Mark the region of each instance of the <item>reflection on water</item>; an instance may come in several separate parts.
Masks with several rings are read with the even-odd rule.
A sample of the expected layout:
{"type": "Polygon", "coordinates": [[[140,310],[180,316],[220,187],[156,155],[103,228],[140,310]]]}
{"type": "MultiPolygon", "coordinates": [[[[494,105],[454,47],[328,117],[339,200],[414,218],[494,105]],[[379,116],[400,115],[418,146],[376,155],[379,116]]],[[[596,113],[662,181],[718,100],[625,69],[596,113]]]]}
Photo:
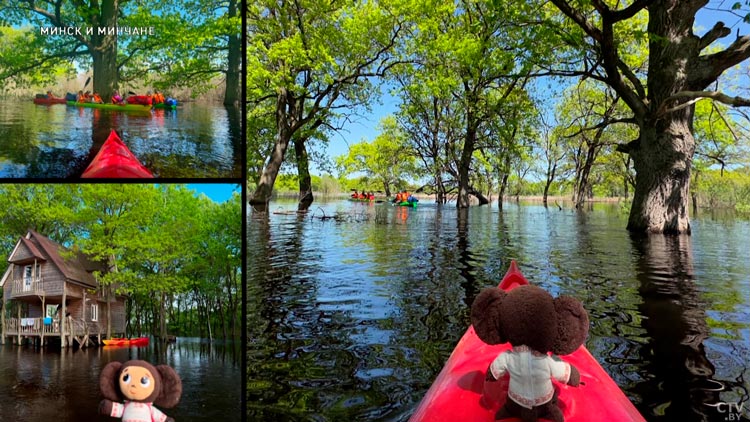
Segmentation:
{"type": "Polygon", "coordinates": [[[116,129],[132,152],[158,177],[240,177],[242,156],[239,109],[188,103],[175,110],[154,110],[148,113],[134,113],[75,107],[60,105],[44,106],[25,102],[0,102],[0,178],[61,178],[78,177],[98,151],[112,129],[116,129]]]}
{"type": "MultiPolygon", "coordinates": [[[[745,403],[743,420],[749,420],[748,381],[750,374],[750,266],[746,252],[750,243],[750,224],[744,221],[695,219],[692,237],[631,237],[616,206],[598,205],[588,213],[505,204],[503,212],[487,207],[466,210],[422,204],[418,210],[339,201],[319,204],[328,216],[337,212],[357,216],[339,221],[314,219],[309,216],[251,213],[248,217],[248,419],[274,421],[407,420],[468,325],[468,308],[479,289],[497,283],[513,257],[530,279],[553,293],[577,295],[585,304],[593,321],[587,346],[649,421],[727,420],[718,403],[745,403]]],[[[294,210],[294,203],[271,206],[294,210]]]]}
{"type": "Polygon", "coordinates": [[[241,421],[241,393],[240,360],[238,348],[219,345],[210,346],[196,339],[180,338],[176,344],[169,345],[165,353],[158,353],[153,346],[138,348],[105,347],[76,350],[35,349],[27,346],[0,345],[0,396],[2,400],[0,407],[0,421],[69,421],[114,420],[96,416],[99,402],[103,398],[99,392],[98,382],[101,369],[110,361],[124,361],[132,359],[142,359],[158,364],[165,363],[175,368],[183,381],[183,393],[179,404],[173,409],[163,409],[165,413],[179,421],[241,421]]]}

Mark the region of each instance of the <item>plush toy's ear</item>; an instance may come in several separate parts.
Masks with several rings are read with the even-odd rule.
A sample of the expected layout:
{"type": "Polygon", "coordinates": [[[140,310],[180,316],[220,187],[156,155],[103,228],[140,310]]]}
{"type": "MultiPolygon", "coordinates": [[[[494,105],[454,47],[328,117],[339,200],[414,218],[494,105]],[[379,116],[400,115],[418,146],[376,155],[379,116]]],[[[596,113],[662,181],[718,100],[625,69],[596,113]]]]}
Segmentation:
{"type": "Polygon", "coordinates": [[[155,367],[159,372],[162,381],[161,392],[154,402],[156,405],[167,408],[173,407],[180,401],[182,390],[182,384],[179,376],[174,369],[166,365],[159,365],[155,367]]]}
{"type": "Polygon", "coordinates": [[[554,300],[555,308],[557,315],[557,337],[552,350],[555,354],[564,355],[574,352],[579,346],[583,344],[588,335],[589,323],[588,315],[581,302],[573,297],[567,296],[560,296],[554,300]]]}
{"type": "Polygon", "coordinates": [[[505,343],[507,340],[503,327],[500,311],[501,305],[506,296],[505,292],[497,288],[486,288],[475,299],[471,308],[471,322],[479,338],[487,344],[498,344],[505,343]]]}
{"type": "Polygon", "coordinates": [[[123,397],[120,391],[118,379],[120,370],[122,367],[122,363],[114,361],[107,364],[103,369],[100,375],[100,391],[105,398],[114,401],[122,401],[123,397]]]}

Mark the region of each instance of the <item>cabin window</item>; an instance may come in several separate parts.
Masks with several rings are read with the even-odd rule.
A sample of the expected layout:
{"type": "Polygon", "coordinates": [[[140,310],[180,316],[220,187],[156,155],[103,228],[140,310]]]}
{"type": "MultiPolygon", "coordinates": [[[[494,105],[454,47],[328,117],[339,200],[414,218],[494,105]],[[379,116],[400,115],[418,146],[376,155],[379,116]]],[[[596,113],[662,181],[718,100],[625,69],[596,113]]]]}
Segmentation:
{"type": "Polygon", "coordinates": [[[25,290],[30,290],[35,277],[37,281],[40,279],[41,271],[41,266],[38,262],[36,265],[36,274],[32,273],[33,265],[25,265],[23,272],[24,286],[25,290]]]}
{"type": "Polygon", "coordinates": [[[91,304],[91,321],[93,322],[97,322],[98,320],[98,305],[96,302],[95,304],[91,304]]]}

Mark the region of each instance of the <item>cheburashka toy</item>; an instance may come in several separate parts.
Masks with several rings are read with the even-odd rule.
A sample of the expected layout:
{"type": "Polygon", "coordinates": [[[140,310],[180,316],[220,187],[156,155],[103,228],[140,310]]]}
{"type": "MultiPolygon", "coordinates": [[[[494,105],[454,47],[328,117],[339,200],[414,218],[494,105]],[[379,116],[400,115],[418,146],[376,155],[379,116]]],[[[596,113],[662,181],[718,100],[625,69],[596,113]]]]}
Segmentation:
{"type": "Polygon", "coordinates": [[[154,366],[143,360],[132,360],[123,363],[119,362],[111,362],[105,366],[100,375],[100,389],[105,399],[100,402],[99,413],[131,422],[174,422],[173,418],[167,416],[153,405],[157,405],[166,408],[174,407],[179,401],[182,393],[182,384],[179,376],[174,369],[166,365],[154,366]]]}
{"type": "Polygon", "coordinates": [[[472,323],[479,338],[487,344],[498,344],[509,342],[514,348],[498,355],[488,368],[486,381],[494,381],[509,373],[510,377],[507,399],[496,415],[497,420],[516,416],[525,422],[534,422],[541,418],[547,418],[557,422],[563,422],[564,416],[557,404],[557,394],[552,383],[552,378],[572,386],[579,386],[580,374],[576,367],[548,354],[565,355],[574,352],[587,338],[589,323],[588,316],[580,301],[570,296],[553,297],[543,289],[530,285],[524,285],[507,292],[497,288],[489,288],[482,291],[474,301],[471,311],[472,323]]]}

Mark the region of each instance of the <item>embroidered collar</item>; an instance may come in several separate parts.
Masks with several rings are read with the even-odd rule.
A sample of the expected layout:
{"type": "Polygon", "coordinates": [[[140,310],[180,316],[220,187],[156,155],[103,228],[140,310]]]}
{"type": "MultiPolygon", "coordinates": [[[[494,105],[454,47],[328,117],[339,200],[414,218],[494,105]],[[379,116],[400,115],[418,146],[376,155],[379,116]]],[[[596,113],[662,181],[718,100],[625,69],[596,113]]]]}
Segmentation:
{"type": "Polygon", "coordinates": [[[532,349],[525,345],[521,345],[517,346],[514,346],[512,350],[517,353],[531,353],[533,356],[538,357],[545,357],[548,355],[545,353],[541,353],[537,351],[532,349]]]}

